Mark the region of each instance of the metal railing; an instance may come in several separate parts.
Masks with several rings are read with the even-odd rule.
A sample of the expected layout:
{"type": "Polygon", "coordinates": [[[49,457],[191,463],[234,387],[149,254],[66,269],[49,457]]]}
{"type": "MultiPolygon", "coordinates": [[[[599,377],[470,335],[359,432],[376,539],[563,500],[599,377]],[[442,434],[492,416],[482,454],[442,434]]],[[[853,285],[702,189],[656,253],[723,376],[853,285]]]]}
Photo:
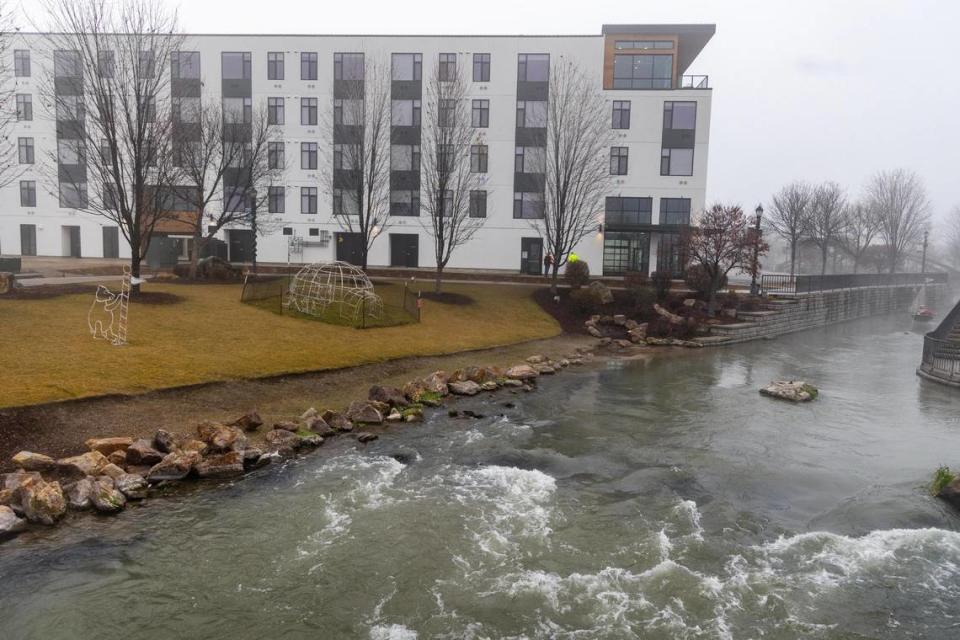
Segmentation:
{"type": "Polygon", "coordinates": [[[709,76],[705,75],[682,75],[679,79],[679,84],[678,88],[683,89],[709,89],[709,76]]]}
{"type": "Polygon", "coordinates": [[[960,383],[960,343],[949,341],[934,337],[930,334],[925,334],[924,339],[923,352],[920,369],[926,374],[954,383],[960,383]]]}
{"type": "Polygon", "coordinates": [[[794,275],[796,276],[768,274],[761,276],[761,290],[767,294],[804,294],[835,290],[884,286],[904,286],[928,284],[946,284],[949,276],[945,273],[888,273],[886,274],[839,274],[817,275],[794,275]]]}

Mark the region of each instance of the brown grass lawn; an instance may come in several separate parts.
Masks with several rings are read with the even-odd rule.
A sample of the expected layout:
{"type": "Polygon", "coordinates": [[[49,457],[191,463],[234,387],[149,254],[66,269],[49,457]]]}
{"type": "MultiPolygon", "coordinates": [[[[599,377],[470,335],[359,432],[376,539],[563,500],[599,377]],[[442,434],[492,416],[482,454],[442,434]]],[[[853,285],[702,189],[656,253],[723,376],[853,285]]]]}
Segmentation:
{"type": "Polygon", "coordinates": [[[181,303],[166,305],[130,304],[128,346],[116,347],[89,337],[86,317],[93,295],[65,295],[44,300],[0,300],[0,408],[107,394],[134,394],[161,388],[344,367],[415,355],[438,355],[559,335],[561,327],[533,301],[529,287],[473,284],[447,285],[449,291],[470,295],[476,304],[448,305],[425,301],[421,323],[362,330],[280,315],[239,303],[240,285],[180,285],[173,283],[146,284],[145,290],[173,293],[182,298],[181,303]]]}

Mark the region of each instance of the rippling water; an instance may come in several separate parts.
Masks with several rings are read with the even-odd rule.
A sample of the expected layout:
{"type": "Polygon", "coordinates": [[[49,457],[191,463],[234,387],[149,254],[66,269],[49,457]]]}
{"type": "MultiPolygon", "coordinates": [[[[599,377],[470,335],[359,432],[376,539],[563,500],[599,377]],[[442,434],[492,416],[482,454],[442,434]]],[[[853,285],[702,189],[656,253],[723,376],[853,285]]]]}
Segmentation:
{"type": "Polygon", "coordinates": [[[806,332],[772,342],[577,371],[546,380],[536,394],[465,400],[458,404],[489,416],[479,420],[455,420],[438,411],[422,426],[397,429],[361,451],[350,443],[185,497],[157,499],[112,519],[89,518],[0,545],[0,637],[7,638],[599,638],[960,638],[960,535],[958,514],[926,495],[925,484],[936,465],[960,462],[960,393],[923,382],[914,375],[922,339],[895,317],[806,332]],[[822,387],[819,401],[798,407],[760,397],[756,388],[777,377],[803,377],[822,387]]]}

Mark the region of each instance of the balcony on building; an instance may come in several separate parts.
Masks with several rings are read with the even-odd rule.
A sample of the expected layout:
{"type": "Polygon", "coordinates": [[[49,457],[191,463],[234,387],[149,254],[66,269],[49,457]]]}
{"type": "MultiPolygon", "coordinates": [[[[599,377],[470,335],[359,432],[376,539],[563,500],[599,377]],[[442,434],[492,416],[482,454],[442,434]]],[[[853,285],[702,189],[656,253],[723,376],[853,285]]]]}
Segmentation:
{"type": "Polygon", "coordinates": [[[709,24],[695,25],[603,25],[604,45],[604,70],[603,87],[608,90],[710,90],[709,76],[704,75],[691,75],[686,72],[715,32],[715,25],[709,24]]]}

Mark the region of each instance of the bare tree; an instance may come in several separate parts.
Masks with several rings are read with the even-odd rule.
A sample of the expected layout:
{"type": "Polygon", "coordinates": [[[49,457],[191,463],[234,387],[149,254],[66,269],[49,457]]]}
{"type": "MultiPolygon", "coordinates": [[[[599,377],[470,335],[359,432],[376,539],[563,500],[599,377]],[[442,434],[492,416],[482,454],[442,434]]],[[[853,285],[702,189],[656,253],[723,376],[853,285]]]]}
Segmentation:
{"type": "Polygon", "coordinates": [[[797,255],[799,244],[806,232],[806,225],[809,217],[808,212],[812,196],[813,190],[808,184],[801,182],[795,182],[782,187],[772,198],[770,215],[767,220],[770,227],[788,243],[790,255],[790,273],[791,277],[795,275],[797,255]]]}
{"type": "Polygon", "coordinates": [[[534,225],[545,239],[547,252],[553,256],[551,271],[551,291],[556,295],[559,270],[564,266],[575,247],[600,222],[610,182],[609,148],[614,137],[609,125],[609,109],[592,76],[586,73],[573,61],[562,59],[551,68],[547,109],[546,136],[546,150],[544,162],[545,188],[543,218],[534,221],[534,225]]]}
{"type": "Polygon", "coordinates": [[[272,140],[267,113],[263,107],[250,111],[249,115],[225,113],[220,104],[201,106],[195,114],[177,113],[174,119],[186,125],[187,136],[175,138],[174,163],[179,168],[177,188],[179,199],[189,204],[192,210],[190,220],[194,242],[191,251],[190,277],[195,279],[200,255],[221,229],[236,225],[251,226],[256,211],[258,232],[263,232],[278,212],[269,211],[270,187],[283,174],[280,165],[269,161],[269,144],[272,140]],[[245,126],[237,127],[231,125],[238,122],[245,126]]]}
{"type": "Polygon", "coordinates": [[[846,196],[838,183],[828,181],[814,188],[808,212],[808,220],[806,224],[807,233],[810,239],[819,249],[821,260],[821,275],[825,275],[828,255],[831,249],[837,247],[842,233],[846,224],[846,196]]]}
{"type": "Polygon", "coordinates": [[[365,64],[364,79],[341,82],[341,97],[335,98],[330,110],[324,113],[322,122],[328,148],[333,151],[333,170],[324,174],[321,180],[333,201],[335,219],[343,230],[361,236],[361,268],[367,269],[369,251],[377,237],[386,230],[389,222],[391,94],[391,77],[387,66],[376,61],[365,64]]]}
{"type": "Polygon", "coordinates": [[[443,272],[455,250],[467,243],[482,226],[486,219],[471,209],[471,192],[481,190],[484,167],[471,167],[471,147],[474,143],[481,145],[483,139],[472,126],[471,109],[467,99],[467,86],[460,63],[453,68],[449,65],[437,66],[428,81],[425,93],[422,133],[422,192],[427,216],[420,221],[433,242],[435,265],[435,292],[441,292],[443,272]]]}
{"type": "MultiPolygon", "coordinates": [[[[21,111],[21,105],[16,102],[16,91],[12,83],[5,83],[0,90],[0,188],[7,186],[19,178],[23,171],[18,162],[18,151],[17,140],[12,130],[15,122],[25,116],[21,111]]],[[[0,77],[9,78],[14,75],[11,71],[11,63],[14,55],[12,51],[13,41],[18,31],[13,11],[8,2],[0,2],[0,77]]]]}
{"type": "Polygon", "coordinates": [[[847,205],[847,210],[845,216],[847,222],[840,236],[840,244],[842,248],[853,260],[853,272],[856,274],[867,250],[871,245],[879,232],[880,228],[879,220],[872,210],[861,202],[854,202],[847,205]]]}
{"type": "Polygon", "coordinates": [[[930,205],[923,182],[915,173],[900,169],[890,171],[883,171],[876,173],[866,186],[867,204],[879,218],[880,236],[886,245],[887,253],[887,267],[890,273],[894,273],[902,261],[907,251],[921,240],[930,223],[930,205]]]}
{"type": "Polygon", "coordinates": [[[131,249],[132,293],[138,294],[141,266],[157,224],[171,214],[163,208],[163,195],[174,185],[176,173],[172,164],[172,124],[169,87],[170,77],[165,66],[183,42],[176,13],[148,0],[45,0],[44,5],[50,20],[46,44],[53,57],[50,82],[44,88],[45,99],[57,121],[58,137],[57,161],[50,164],[59,171],[55,181],[61,204],[107,218],[118,226],[131,249]],[[90,186],[95,192],[93,198],[87,194],[90,186]]]}
{"type": "Polygon", "coordinates": [[[955,205],[948,214],[946,222],[945,246],[947,262],[956,268],[960,267],[960,205],[955,205]]]}

